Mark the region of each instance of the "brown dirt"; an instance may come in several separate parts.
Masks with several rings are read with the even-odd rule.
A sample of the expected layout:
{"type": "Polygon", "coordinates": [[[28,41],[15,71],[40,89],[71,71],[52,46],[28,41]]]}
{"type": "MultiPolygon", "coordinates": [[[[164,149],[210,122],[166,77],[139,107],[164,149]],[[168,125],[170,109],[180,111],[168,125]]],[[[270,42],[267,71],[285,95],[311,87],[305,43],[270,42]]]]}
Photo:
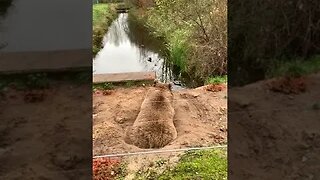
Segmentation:
{"type": "Polygon", "coordinates": [[[229,178],[234,179],[259,179],[263,180],[276,179],[320,179],[320,155],[320,112],[318,106],[320,102],[320,73],[303,78],[303,82],[305,86],[304,92],[298,91],[298,94],[288,94],[288,90],[277,92],[270,90],[270,83],[277,82],[277,86],[281,89],[295,89],[301,84],[299,79],[286,84],[279,84],[279,80],[271,80],[259,82],[242,87],[229,89],[229,107],[233,108],[229,110],[229,135],[228,144],[229,150],[228,154],[229,164],[229,178]]]}
{"type": "Polygon", "coordinates": [[[306,91],[306,79],[302,77],[296,77],[298,78],[290,77],[283,77],[285,78],[280,78],[273,80],[268,83],[270,90],[287,94],[298,94],[306,91]]]}
{"type": "Polygon", "coordinates": [[[91,100],[84,94],[91,91],[90,85],[82,86],[74,86],[69,83],[62,82],[55,84],[52,88],[45,90],[34,90],[18,91],[10,88],[0,94],[0,118],[1,122],[0,131],[0,179],[80,179],[86,179],[89,177],[84,175],[91,171],[87,165],[91,163],[91,158],[89,150],[91,137],[88,133],[90,128],[90,123],[83,121],[91,118],[90,114],[92,110],[86,100],[91,100]]]}

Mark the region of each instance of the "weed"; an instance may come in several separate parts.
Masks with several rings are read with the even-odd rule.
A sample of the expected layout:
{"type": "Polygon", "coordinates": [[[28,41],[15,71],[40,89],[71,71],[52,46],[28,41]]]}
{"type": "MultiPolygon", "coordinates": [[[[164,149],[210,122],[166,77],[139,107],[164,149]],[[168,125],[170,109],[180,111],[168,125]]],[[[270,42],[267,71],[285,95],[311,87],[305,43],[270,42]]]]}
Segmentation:
{"type": "Polygon", "coordinates": [[[163,166],[166,162],[166,160],[160,159],[161,160],[157,160],[155,163],[157,167],[159,167],[163,166]]]}
{"type": "Polygon", "coordinates": [[[14,88],[18,90],[31,89],[44,89],[49,87],[50,85],[50,81],[46,73],[31,73],[33,74],[9,75],[4,75],[0,77],[0,88],[1,90],[9,86],[14,88]]]}
{"type": "Polygon", "coordinates": [[[226,75],[224,76],[220,76],[210,77],[206,80],[205,84],[219,84],[226,83],[227,81],[227,77],[226,75]]]}
{"type": "Polygon", "coordinates": [[[111,83],[98,83],[100,84],[95,84],[94,83],[93,88],[94,92],[96,90],[113,90],[114,89],[114,85],[111,83]]]}

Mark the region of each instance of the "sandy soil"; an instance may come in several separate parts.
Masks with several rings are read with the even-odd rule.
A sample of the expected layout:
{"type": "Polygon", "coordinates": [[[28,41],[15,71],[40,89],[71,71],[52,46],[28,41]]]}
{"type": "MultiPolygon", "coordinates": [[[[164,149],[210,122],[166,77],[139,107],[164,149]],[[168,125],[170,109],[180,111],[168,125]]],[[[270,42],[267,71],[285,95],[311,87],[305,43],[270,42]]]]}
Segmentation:
{"type": "Polygon", "coordinates": [[[62,82],[56,84],[48,90],[18,91],[9,88],[0,95],[0,117],[1,121],[0,132],[0,179],[89,179],[91,170],[92,169],[87,166],[91,164],[91,122],[87,122],[91,117],[91,99],[88,95],[91,91],[90,85],[82,86],[73,86],[67,83],[62,82]]]}
{"type": "MultiPolygon", "coordinates": [[[[175,111],[174,122],[178,134],[176,139],[161,149],[173,149],[191,147],[209,146],[227,142],[227,92],[226,88],[218,92],[207,91],[205,86],[195,89],[190,89],[178,91],[173,91],[173,106],[175,111]]],[[[125,142],[125,133],[133,124],[140,110],[140,108],[149,87],[137,87],[133,88],[119,88],[104,93],[100,91],[95,92],[93,99],[93,156],[120,153],[143,151],[147,149],[141,149],[125,142]]],[[[128,162],[128,171],[130,177],[130,172],[136,172],[141,168],[153,162],[158,159],[168,159],[173,162],[177,157],[177,153],[170,153],[168,154],[133,156],[124,159],[128,162]]]]}
{"type": "Polygon", "coordinates": [[[306,86],[305,92],[301,92],[297,94],[287,94],[270,91],[268,85],[272,80],[259,82],[242,87],[229,89],[229,120],[228,124],[229,130],[228,148],[229,168],[229,179],[257,179],[261,180],[280,179],[311,179],[320,179],[320,156],[320,112],[319,108],[320,98],[320,74],[315,74],[307,77],[305,82],[306,86]]]}

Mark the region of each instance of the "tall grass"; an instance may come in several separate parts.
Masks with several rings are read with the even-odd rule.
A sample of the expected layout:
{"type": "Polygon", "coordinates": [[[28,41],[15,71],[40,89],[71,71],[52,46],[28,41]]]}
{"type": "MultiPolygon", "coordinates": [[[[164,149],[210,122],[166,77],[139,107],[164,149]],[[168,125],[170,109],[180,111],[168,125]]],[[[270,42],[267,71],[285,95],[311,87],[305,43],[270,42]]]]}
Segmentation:
{"type": "Polygon", "coordinates": [[[301,58],[297,58],[289,61],[284,61],[282,60],[278,61],[274,60],[274,62],[268,69],[266,75],[268,78],[284,76],[300,76],[313,73],[320,72],[320,55],[318,55],[310,58],[306,60],[301,58]]]}
{"type": "MultiPolygon", "coordinates": [[[[204,83],[206,79],[212,76],[219,76],[227,74],[227,1],[220,1],[192,0],[188,1],[178,0],[174,1],[168,0],[155,0],[155,6],[151,7],[148,6],[144,7],[139,6],[139,13],[136,14],[143,18],[148,26],[154,31],[155,36],[162,37],[167,41],[168,57],[175,66],[179,67],[181,73],[187,76],[194,81],[204,83]]],[[[147,4],[140,0],[135,0],[137,4],[147,4]]]]}

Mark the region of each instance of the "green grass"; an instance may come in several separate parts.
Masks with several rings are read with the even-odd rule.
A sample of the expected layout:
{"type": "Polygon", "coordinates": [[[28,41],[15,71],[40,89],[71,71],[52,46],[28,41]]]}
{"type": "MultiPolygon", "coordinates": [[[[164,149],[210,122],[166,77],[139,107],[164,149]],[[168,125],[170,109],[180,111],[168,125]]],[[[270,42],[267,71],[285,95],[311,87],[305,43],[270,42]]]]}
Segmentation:
{"type": "Polygon", "coordinates": [[[226,83],[227,81],[227,75],[223,75],[225,76],[221,76],[209,77],[205,83],[206,84],[219,84],[226,83]]]}
{"type": "Polygon", "coordinates": [[[151,179],[164,180],[195,180],[199,179],[204,180],[222,180],[227,179],[227,154],[226,150],[219,149],[221,150],[211,150],[191,151],[187,152],[183,155],[181,157],[178,163],[172,167],[173,166],[167,166],[165,160],[159,160],[154,163],[154,167],[149,168],[146,170],[137,172],[135,179],[147,180],[151,179]],[[164,171],[156,170],[160,168],[164,168],[164,171]]]}
{"type": "Polygon", "coordinates": [[[274,77],[287,76],[299,77],[300,76],[314,73],[320,71],[320,55],[318,55],[306,60],[298,59],[297,59],[293,61],[277,61],[271,66],[270,67],[267,73],[267,77],[270,78],[274,77]]]}
{"type": "Polygon", "coordinates": [[[129,81],[115,82],[97,83],[93,84],[93,90],[112,90],[118,88],[128,88],[139,87],[148,86],[152,85],[154,81],[146,80],[143,80],[139,81],[129,81]]]}
{"type": "Polygon", "coordinates": [[[3,90],[8,87],[13,87],[18,90],[37,89],[46,89],[51,87],[55,82],[62,81],[69,82],[76,85],[92,83],[92,76],[91,69],[89,70],[84,70],[65,72],[53,72],[47,73],[43,72],[33,73],[11,74],[5,75],[4,74],[0,75],[0,91],[3,90]]]}
{"type": "Polygon", "coordinates": [[[156,179],[163,180],[168,180],[172,179],[177,180],[200,179],[207,180],[211,179],[216,180],[222,180],[227,179],[227,154],[225,150],[205,150],[201,151],[193,151],[189,152],[182,156],[178,164],[172,169],[166,171],[156,179]]]}
{"type": "Polygon", "coordinates": [[[103,38],[112,22],[116,17],[117,15],[116,11],[115,6],[114,4],[94,4],[93,7],[93,51],[93,55],[95,55],[99,52],[102,47],[102,42],[103,38]]]}
{"type": "Polygon", "coordinates": [[[96,90],[111,90],[115,88],[113,84],[111,83],[100,83],[98,84],[93,84],[93,88],[94,92],[96,90]]]}

